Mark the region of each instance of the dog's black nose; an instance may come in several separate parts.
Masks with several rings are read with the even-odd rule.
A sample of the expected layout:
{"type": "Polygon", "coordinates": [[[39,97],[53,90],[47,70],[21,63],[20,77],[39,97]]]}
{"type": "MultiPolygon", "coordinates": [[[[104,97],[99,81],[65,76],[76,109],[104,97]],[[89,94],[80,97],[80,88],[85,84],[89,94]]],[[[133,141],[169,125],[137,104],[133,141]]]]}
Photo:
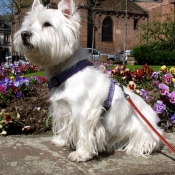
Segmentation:
{"type": "Polygon", "coordinates": [[[31,32],[27,31],[23,31],[22,33],[21,31],[21,36],[23,41],[28,40],[32,34],[31,32]]]}

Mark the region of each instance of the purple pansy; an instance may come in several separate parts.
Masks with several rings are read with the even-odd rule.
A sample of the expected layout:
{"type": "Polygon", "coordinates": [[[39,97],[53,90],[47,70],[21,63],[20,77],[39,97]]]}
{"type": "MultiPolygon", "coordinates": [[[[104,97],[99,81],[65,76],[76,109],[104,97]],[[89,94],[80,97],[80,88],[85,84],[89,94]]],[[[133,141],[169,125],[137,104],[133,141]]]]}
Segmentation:
{"type": "Polygon", "coordinates": [[[175,112],[171,117],[172,123],[174,123],[175,125],[175,112]]]}
{"type": "Polygon", "coordinates": [[[5,83],[3,79],[1,82],[0,80],[0,85],[4,85],[5,83]]]}
{"type": "Polygon", "coordinates": [[[147,91],[143,89],[140,90],[140,91],[143,97],[146,97],[147,95],[147,91]]]}
{"type": "Polygon", "coordinates": [[[9,77],[5,77],[4,81],[4,85],[5,84],[7,89],[9,89],[9,86],[10,88],[13,82],[9,77]]]}
{"type": "Polygon", "coordinates": [[[161,95],[165,95],[169,93],[169,87],[166,85],[162,83],[161,83],[158,85],[161,95]]]}
{"type": "Polygon", "coordinates": [[[172,125],[172,123],[171,122],[167,122],[167,127],[173,126],[172,125]]]}
{"type": "Polygon", "coordinates": [[[7,85],[8,84],[10,83],[11,85],[12,81],[9,77],[5,77],[4,81],[7,85]]]}
{"type": "Polygon", "coordinates": [[[24,83],[25,83],[27,87],[29,84],[29,79],[25,77],[22,77],[21,80],[22,85],[24,83]]]}
{"type": "Polygon", "coordinates": [[[160,119],[157,115],[156,120],[156,122],[159,123],[160,121],[160,119]]]}
{"type": "Polygon", "coordinates": [[[107,66],[106,69],[106,73],[110,75],[111,75],[111,71],[112,73],[111,68],[110,70],[107,66]]]}
{"type": "Polygon", "coordinates": [[[18,76],[17,75],[15,82],[14,80],[14,84],[17,88],[18,87],[23,84],[25,83],[28,87],[29,83],[29,79],[25,77],[22,77],[22,78],[18,76]]]}
{"type": "Polygon", "coordinates": [[[152,77],[157,80],[159,76],[159,73],[157,72],[153,72],[152,77]]]}
{"type": "Polygon", "coordinates": [[[157,89],[155,88],[152,90],[155,92],[157,92],[157,89]]]}
{"type": "Polygon", "coordinates": [[[21,98],[22,96],[22,92],[19,92],[16,94],[17,98],[21,98]]]}
{"type": "Polygon", "coordinates": [[[17,87],[21,86],[20,85],[20,81],[14,81],[14,83],[13,84],[17,87]]]}
{"type": "Polygon", "coordinates": [[[168,73],[162,77],[165,83],[166,82],[168,84],[169,84],[173,81],[172,80],[173,77],[171,73],[168,73]]]}
{"type": "Polygon", "coordinates": [[[146,96],[145,99],[147,101],[149,101],[150,97],[149,99],[149,96],[146,96]]]}
{"type": "Polygon", "coordinates": [[[149,99],[148,92],[146,90],[142,89],[140,91],[142,96],[144,97],[147,102],[149,99]]]}
{"type": "Polygon", "coordinates": [[[168,94],[169,100],[172,104],[175,104],[175,91],[172,92],[168,94]]]}
{"type": "Polygon", "coordinates": [[[158,100],[154,106],[154,111],[159,114],[161,114],[165,109],[166,111],[166,106],[163,102],[159,100],[159,102],[158,100]]]}

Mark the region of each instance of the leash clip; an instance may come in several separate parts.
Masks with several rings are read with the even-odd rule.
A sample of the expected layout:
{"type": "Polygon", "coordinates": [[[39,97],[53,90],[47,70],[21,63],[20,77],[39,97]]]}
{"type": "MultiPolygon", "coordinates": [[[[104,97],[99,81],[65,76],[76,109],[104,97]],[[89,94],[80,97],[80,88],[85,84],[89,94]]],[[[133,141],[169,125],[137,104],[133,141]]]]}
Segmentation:
{"type": "Polygon", "coordinates": [[[127,95],[124,91],[124,95],[126,99],[129,99],[130,97],[128,93],[127,95]]]}
{"type": "Polygon", "coordinates": [[[125,99],[129,99],[130,98],[129,94],[127,94],[125,93],[123,85],[122,86],[119,82],[118,85],[119,86],[120,86],[124,94],[125,98],[125,99]]]}

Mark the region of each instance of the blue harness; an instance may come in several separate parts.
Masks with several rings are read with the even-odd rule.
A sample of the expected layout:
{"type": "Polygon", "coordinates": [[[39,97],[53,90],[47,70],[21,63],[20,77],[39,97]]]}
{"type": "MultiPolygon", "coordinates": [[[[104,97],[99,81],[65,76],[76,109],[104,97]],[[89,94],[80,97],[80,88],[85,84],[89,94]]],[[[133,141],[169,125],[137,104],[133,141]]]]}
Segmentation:
{"type": "MultiPolygon", "coordinates": [[[[51,78],[49,82],[48,80],[48,87],[50,91],[51,89],[51,88],[60,86],[62,82],[63,82],[67,79],[74,75],[76,73],[81,70],[87,66],[94,66],[93,63],[86,59],[80,61],[70,68],[64,71],[60,74],[57,76],[51,78]]],[[[110,108],[112,101],[115,89],[115,87],[116,81],[112,79],[111,78],[111,83],[107,99],[105,100],[103,105],[106,110],[108,110],[110,108]]]]}

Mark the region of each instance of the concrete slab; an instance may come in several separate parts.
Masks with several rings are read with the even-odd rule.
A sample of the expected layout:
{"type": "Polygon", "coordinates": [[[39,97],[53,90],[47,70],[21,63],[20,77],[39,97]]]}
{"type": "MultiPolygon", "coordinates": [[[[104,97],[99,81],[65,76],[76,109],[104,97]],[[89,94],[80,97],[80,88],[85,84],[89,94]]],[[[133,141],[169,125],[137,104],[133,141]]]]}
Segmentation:
{"type": "MultiPolygon", "coordinates": [[[[71,162],[66,158],[70,152],[70,148],[66,147],[57,147],[50,142],[51,136],[16,136],[0,137],[0,175],[28,175],[26,174],[34,175],[92,175],[147,175],[145,174],[153,175],[175,175],[175,155],[170,149],[165,146],[161,153],[157,153],[150,156],[150,158],[135,157],[128,155],[123,152],[116,151],[114,155],[103,155],[91,161],[81,163],[71,162]]],[[[168,139],[171,144],[175,146],[175,133],[166,133],[166,139],[168,139]]]]}

